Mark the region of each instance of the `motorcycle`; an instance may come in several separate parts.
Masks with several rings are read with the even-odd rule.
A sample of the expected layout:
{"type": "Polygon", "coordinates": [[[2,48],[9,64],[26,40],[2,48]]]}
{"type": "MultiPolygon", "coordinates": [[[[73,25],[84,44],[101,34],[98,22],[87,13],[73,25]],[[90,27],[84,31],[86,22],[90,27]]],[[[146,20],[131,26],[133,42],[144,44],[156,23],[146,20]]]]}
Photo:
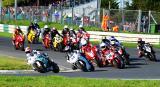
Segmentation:
{"type": "Polygon", "coordinates": [[[41,73],[43,73],[51,71],[55,73],[58,73],[60,70],[58,66],[55,62],[52,61],[54,60],[48,60],[50,59],[45,56],[47,55],[41,54],[37,55],[37,56],[33,65],[33,66],[35,69],[35,71],[37,71],[41,73]]]}
{"type": "Polygon", "coordinates": [[[115,48],[122,57],[124,60],[126,65],[129,65],[130,63],[129,55],[130,56],[129,54],[128,54],[123,46],[119,47],[121,46],[114,46],[115,48]]]}
{"type": "Polygon", "coordinates": [[[27,37],[28,43],[35,43],[36,33],[37,32],[31,29],[30,32],[27,37]]]}
{"type": "Polygon", "coordinates": [[[57,36],[57,34],[55,38],[54,36],[53,49],[56,51],[62,51],[63,49],[62,43],[63,39],[61,36],[57,36]]]}
{"type": "Polygon", "coordinates": [[[34,40],[36,40],[33,42],[38,43],[39,42],[39,38],[41,31],[41,30],[37,28],[36,31],[36,35],[34,40]]]}
{"type": "Polygon", "coordinates": [[[121,55],[120,55],[118,51],[117,52],[113,46],[112,46],[110,50],[109,49],[105,56],[107,60],[107,63],[112,65],[117,68],[121,69],[125,68],[125,64],[124,60],[121,55]]]}
{"type": "Polygon", "coordinates": [[[25,37],[21,35],[16,35],[15,39],[15,43],[13,44],[15,49],[18,50],[19,49],[23,51],[24,49],[24,47],[25,37]]]}
{"type": "Polygon", "coordinates": [[[53,49],[53,45],[50,39],[51,39],[49,34],[46,34],[44,38],[44,43],[43,44],[46,49],[50,49],[49,48],[53,49]]]}
{"type": "Polygon", "coordinates": [[[85,55],[79,52],[79,50],[75,50],[71,52],[68,52],[67,55],[67,62],[72,64],[72,68],[73,70],[78,69],[80,69],[85,72],[92,71],[96,70],[95,69],[92,63],[86,59],[85,55]]]}
{"type": "MultiPolygon", "coordinates": [[[[152,47],[149,43],[145,43],[143,46],[143,50],[142,55],[149,59],[151,61],[157,61],[155,53],[152,47]]],[[[138,48],[138,47],[137,46],[137,48],[138,48]]]]}

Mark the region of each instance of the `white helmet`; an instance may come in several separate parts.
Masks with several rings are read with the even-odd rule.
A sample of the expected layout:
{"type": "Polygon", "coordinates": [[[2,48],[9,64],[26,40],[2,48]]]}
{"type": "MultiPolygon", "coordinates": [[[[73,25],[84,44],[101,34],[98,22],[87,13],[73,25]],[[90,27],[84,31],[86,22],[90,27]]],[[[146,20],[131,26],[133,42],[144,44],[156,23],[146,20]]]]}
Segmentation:
{"type": "Polygon", "coordinates": [[[70,30],[73,30],[73,28],[70,28],[70,30]]]}
{"type": "Polygon", "coordinates": [[[81,45],[83,46],[87,44],[87,40],[83,39],[81,39],[81,45]]]}
{"type": "Polygon", "coordinates": [[[25,49],[25,53],[31,53],[31,48],[30,47],[26,47],[25,49]]]}
{"type": "Polygon", "coordinates": [[[45,25],[44,28],[48,28],[48,25],[45,25]]]}
{"type": "Polygon", "coordinates": [[[67,24],[66,26],[65,24],[64,28],[68,28],[67,24]]]}
{"type": "Polygon", "coordinates": [[[101,43],[100,46],[100,48],[103,48],[101,49],[106,48],[107,45],[105,43],[101,43]]]}
{"type": "Polygon", "coordinates": [[[79,28],[82,28],[83,26],[84,25],[79,25],[79,28]]]}

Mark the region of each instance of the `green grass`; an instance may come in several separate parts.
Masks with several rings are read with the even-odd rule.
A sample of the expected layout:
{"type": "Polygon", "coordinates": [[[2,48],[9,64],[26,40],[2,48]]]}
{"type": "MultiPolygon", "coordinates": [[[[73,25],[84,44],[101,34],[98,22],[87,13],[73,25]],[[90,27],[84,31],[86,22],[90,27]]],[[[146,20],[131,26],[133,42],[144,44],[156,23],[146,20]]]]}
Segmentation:
{"type": "Polygon", "coordinates": [[[127,80],[113,80],[101,79],[97,79],[81,78],[73,78],[57,76],[0,76],[0,86],[3,87],[159,87],[159,85],[160,81],[158,80],[127,80]]]}
{"type": "Polygon", "coordinates": [[[0,37],[12,37],[12,34],[7,32],[0,32],[0,37]]]}
{"type": "Polygon", "coordinates": [[[32,69],[28,64],[27,66],[27,61],[25,61],[25,59],[18,58],[9,56],[0,56],[0,63],[1,61],[0,66],[0,70],[28,70],[32,69]]]}

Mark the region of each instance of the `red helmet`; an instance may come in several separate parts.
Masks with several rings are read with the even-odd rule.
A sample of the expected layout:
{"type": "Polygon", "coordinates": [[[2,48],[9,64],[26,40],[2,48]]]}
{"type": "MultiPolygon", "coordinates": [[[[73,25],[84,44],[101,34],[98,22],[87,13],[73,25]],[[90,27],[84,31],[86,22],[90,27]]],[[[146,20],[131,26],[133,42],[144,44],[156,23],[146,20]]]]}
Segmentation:
{"type": "Polygon", "coordinates": [[[31,48],[30,47],[26,47],[25,49],[25,53],[31,53],[31,48]]]}
{"type": "Polygon", "coordinates": [[[138,41],[142,41],[142,38],[138,38],[138,41]]]}

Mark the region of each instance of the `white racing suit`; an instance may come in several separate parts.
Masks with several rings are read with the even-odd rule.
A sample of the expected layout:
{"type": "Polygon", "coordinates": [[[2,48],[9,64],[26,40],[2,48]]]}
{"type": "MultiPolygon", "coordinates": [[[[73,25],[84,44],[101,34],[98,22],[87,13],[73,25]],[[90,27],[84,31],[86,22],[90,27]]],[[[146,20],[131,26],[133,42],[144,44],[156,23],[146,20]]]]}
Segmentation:
{"type": "Polygon", "coordinates": [[[33,63],[34,64],[36,59],[39,54],[40,56],[40,52],[35,50],[32,51],[34,52],[28,53],[26,54],[27,60],[27,64],[32,66],[33,69],[36,69],[33,67],[33,63]]]}

